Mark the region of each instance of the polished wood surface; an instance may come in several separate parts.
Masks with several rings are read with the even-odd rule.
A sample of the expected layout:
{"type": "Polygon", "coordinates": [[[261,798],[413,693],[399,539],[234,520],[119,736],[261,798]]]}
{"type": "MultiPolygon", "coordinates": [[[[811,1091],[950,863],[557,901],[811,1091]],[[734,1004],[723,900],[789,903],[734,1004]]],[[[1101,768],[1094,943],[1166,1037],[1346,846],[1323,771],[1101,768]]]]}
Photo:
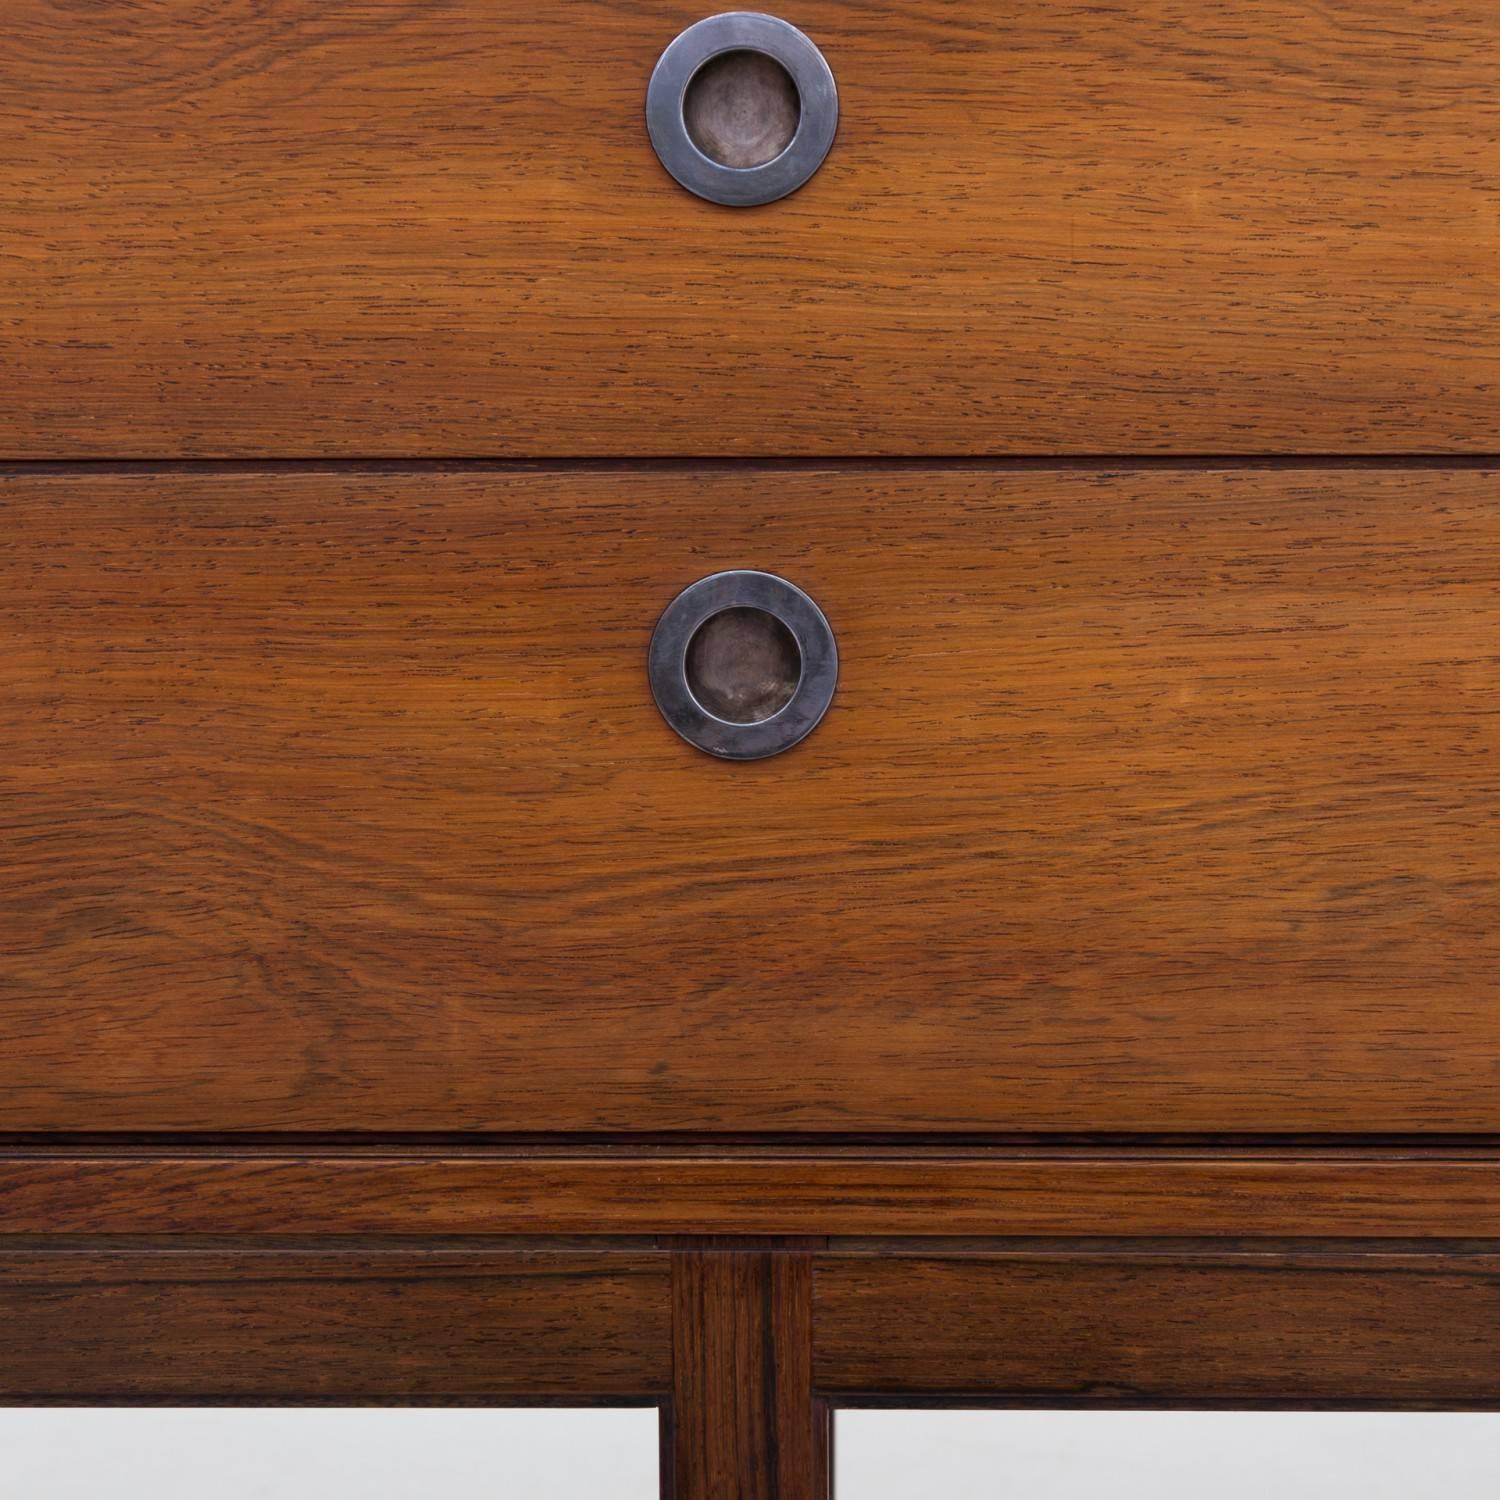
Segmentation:
{"type": "Polygon", "coordinates": [[[597,1149],[279,1150],[11,1149],[0,1153],[0,1224],[10,1234],[121,1235],[699,1235],[1162,1237],[1183,1234],[1234,1236],[1316,1235],[1353,1239],[1500,1239],[1500,1154],[1485,1150],[1383,1149],[1226,1151],[1207,1148],[934,1149],[915,1144],[899,1149],[597,1149]]]}
{"type": "Polygon", "coordinates": [[[18,1247],[0,1237],[0,1393],[8,1400],[428,1399],[494,1396],[641,1397],[664,1394],[670,1385],[671,1343],[667,1256],[647,1252],[551,1251],[431,1244],[346,1246],[338,1250],[256,1246],[196,1247],[187,1243],[18,1247]]]}
{"type": "Polygon", "coordinates": [[[1495,723],[1500,617],[1500,485],[1481,470],[744,469],[311,470],[15,471],[0,477],[9,544],[0,557],[0,776],[3,780],[0,1129],[15,1131],[1492,1132],[1500,1128],[1495,723]],[[651,705],[643,660],[657,612],[693,578],[725,566],[767,566],[812,592],[838,633],[843,679],[826,722],[793,753],[749,766],[717,763],[676,740],[651,705]]]}
{"type": "Polygon", "coordinates": [[[318,0],[101,3],[9,0],[0,19],[0,302],[5,321],[0,457],[241,455],[454,456],[1124,452],[1449,452],[1493,449],[1500,370],[1500,299],[1495,296],[1500,116],[1493,75],[1500,25],[1492,0],[1227,0],[1188,11],[1176,0],[1068,7],[1049,0],[920,0],[910,5],[802,0],[785,14],[821,44],[840,83],[840,133],[824,169],[795,197],[749,213],[724,210],[682,192],[655,161],[642,120],[647,77],[666,42],[713,7],[619,0],[380,0],[332,9],[318,0]]]}
{"type": "Polygon", "coordinates": [[[1316,1241],[1031,1243],[1025,1247],[871,1242],[856,1250],[792,1241],[684,1241],[656,1250],[427,1239],[222,1242],[66,1239],[0,1239],[0,1402],[419,1402],[656,1401],[663,1405],[664,1493],[686,1500],[826,1500],[829,1404],[867,1400],[1033,1402],[1145,1407],[1188,1404],[1496,1407],[1500,1359],[1500,1260],[1494,1248],[1326,1245],[1316,1241]]]}
{"type": "Polygon", "coordinates": [[[1236,1254],[1166,1249],[1153,1252],[1040,1250],[1013,1252],[820,1257],[815,1281],[816,1377],[821,1390],[869,1393],[918,1391],[1048,1400],[1101,1399],[1124,1405],[1179,1403],[1495,1404],[1500,1373],[1500,1259],[1494,1254],[1259,1250],[1236,1254]]]}
{"type": "MultiPolygon", "coordinates": [[[[0,703],[0,1402],[658,1402],[665,1500],[829,1500],[830,1407],[839,1401],[1500,1407],[1500,717],[1500,390],[1498,13],[1487,0],[1148,0],[1118,6],[809,0],[787,16],[823,46],[840,84],[841,131],[824,169],[787,201],[735,213],[682,192],[651,155],[641,108],[659,50],[702,12],[659,1],[376,0],[334,9],[304,0],[11,0],[0,17],[0,703]],[[837,631],[843,678],[827,721],[787,757],[731,766],[693,752],[660,722],[643,671],[652,624],[683,585],[722,567],[772,568],[814,594],[837,631]]],[[[700,132],[722,137],[723,95],[705,89],[700,132]]]]}
{"type": "Polygon", "coordinates": [[[672,1257],[674,1377],[673,1392],[674,1460],[671,1492],[676,1500],[829,1500],[829,1413],[813,1394],[812,1259],[809,1254],[726,1247],[684,1249],[672,1257]]]}

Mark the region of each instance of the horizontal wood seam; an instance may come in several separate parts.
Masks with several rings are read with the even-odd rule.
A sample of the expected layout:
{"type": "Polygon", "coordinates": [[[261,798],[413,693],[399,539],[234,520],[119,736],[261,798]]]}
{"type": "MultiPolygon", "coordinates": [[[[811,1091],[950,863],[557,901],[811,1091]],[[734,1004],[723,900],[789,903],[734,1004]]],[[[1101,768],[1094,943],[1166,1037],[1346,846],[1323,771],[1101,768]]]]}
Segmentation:
{"type": "Polygon", "coordinates": [[[0,479],[67,473],[109,475],[158,472],[191,474],[372,472],[395,475],[453,471],[537,472],[553,470],[570,473],[722,471],[811,472],[841,470],[881,472],[1175,471],[1220,470],[1489,470],[1500,466],[1500,453],[1458,453],[1302,454],[1282,451],[1256,454],[1207,452],[1178,454],[955,454],[894,457],[852,455],[787,457],[706,453],[700,456],[661,455],[653,457],[540,455],[525,457],[462,454],[403,458],[352,455],[177,458],[0,459],[0,479]]]}

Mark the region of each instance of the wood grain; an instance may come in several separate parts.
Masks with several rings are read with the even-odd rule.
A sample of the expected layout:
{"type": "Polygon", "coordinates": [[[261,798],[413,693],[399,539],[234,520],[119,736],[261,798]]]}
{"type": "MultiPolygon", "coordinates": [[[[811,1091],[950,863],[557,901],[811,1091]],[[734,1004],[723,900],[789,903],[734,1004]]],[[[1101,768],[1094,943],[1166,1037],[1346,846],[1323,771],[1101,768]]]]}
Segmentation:
{"type": "Polygon", "coordinates": [[[674,1371],[672,1417],[676,1441],[673,1467],[675,1500],[829,1500],[828,1412],[814,1401],[812,1385],[812,1258],[808,1254],[719,1249],[681,1251],[672,1257],[674,1371]]]}
{"type": "Polygon", "coordinates": [[[1334,1151],[934,1150],[911,1144],[901,1150],[771,1150],[443,1151],[399,1154],[377,1151],[13,1151],[0,1153],[0,1225],[9,1234],[120,1235],[521,1235],[1156,1236],[1318,1236],[1353,1239],[1500,1239],[1500,1157],[1491,1151],[1334,1151]]]}
{"type": "Polygon", "coordinates": [[[0,1393],[8,1399],[206,1399],[453,1398],[469,1395],[651,1396],[669,1390],[671,1364],[668,1257],[644,1252],[528,1252],[445,1248],[307,1250],[224,1248],[15,1249],[0,1241],[0,1393]]]}
{"type": "Polygon", "coordinates": [[[13,472],[0,478],[8,544],[0,557],[0,928],[0,1129],[14,1131],[1493,1132],[1500,1128],[1500,757],[1500,480],[1480,470],[750,470],[720,469],[13,472]],[[733,565],[779,570],[819,600],[838,634],[843,678],[829,718],[797,751],[753,766],[717,763],[676,740],[651,705],[643,660],[657,612],[690,580],[733,565]]]}
{"type": "Polygon", "coordinates": [[[0,456],[860,454],[1046,452],[1449,452],[1493,450],[1500,374],[1500,97],[1492,85],[1500,22],[1491,0],[1233,0],[1106,3],[803,0],[787,15],[823,46],[841,87],[840,135],[823,170],[791,200],[746,213],[705,205],[674,185],[652,155],[642,119],[646,79],[662,47],[706,8],[665,1],[374,0],[333,8],[313,0],[227,0],[207,16],[186,0],[8,0],[0,27],[0,317],[0,456]]]}
{"type": "Polygon", "coordinates": [[[1500,1381],[1500,1259],[1495,1256],[1256,1252],[1238,1256],[1106,1252],[1093,1256],[1033,1254],[819,1258],[815,1280],[816,1377],[831,1392],[918,1392],[1150,1405],[1170,1401],[1495,1404],[1500,1381]]]}

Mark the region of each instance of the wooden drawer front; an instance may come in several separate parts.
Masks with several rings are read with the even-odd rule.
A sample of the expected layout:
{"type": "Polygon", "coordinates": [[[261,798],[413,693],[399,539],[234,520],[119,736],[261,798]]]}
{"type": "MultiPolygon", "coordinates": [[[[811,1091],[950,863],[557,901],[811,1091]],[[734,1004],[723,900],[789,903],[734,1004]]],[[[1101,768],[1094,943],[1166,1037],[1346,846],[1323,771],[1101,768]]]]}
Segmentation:
{"type": "Polygon", "coordinates": [[[1500,1129],[1500,764],[1500,476],[1479,471],[724,468],[12,472],[0,478],[8,544],[0,554],[0,1130],[1485,1131],[1500,1129]],[[740,565],[780,571],[818,599],[838,635],[843,677],[828,718],[798,750],[755,764],[720,763],[679,742],[652,707],[643,662],[657,612],[696,576],[740,565]]]}
{"type": "Polygon", "coordinates": [[[919,0],[908,6],[803,0],[784,14],[821,44],[841,87],[840,135],[823,170],[796,196],[758,210],[727,211],[681,191],[656,162],[643,125],[645,83],[662,46],[711,7],[653,1],[385,0],[351,9],[311,0],[196,8],[171,0],[88,7],[9,0],[0,30],[0,201],[6,205],[0,295],[5,321],[0,456],[870,454],[1021,452],[1479,452],[1493,447],[1500,374],[1500,97],[1494,79],[1500,20],[1492,0],[1233,0],[1066,6],[1047,0],[919,0]]]}

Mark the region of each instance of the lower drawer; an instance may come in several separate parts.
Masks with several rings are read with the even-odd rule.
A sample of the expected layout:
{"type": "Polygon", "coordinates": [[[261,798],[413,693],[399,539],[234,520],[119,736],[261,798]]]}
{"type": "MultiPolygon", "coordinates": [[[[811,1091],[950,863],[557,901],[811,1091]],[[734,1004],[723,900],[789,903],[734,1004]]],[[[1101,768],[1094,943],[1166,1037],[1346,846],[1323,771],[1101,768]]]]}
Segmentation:
{"type": "Polygon", "coordinates": [[[1500,476],[1466,469],[575,468],[380,470],[6,471],[0,577],[0,1131],[1471,1132],[1500,1130],[1500,476]],[[645,677],[646,646],[662,606],[696,577],[733,566],[771,569],[810,592],[837,634],[842,678],[828,717],[797,749],[767,760],[729,764],[689,748],[657,715],[645,677]]]}

